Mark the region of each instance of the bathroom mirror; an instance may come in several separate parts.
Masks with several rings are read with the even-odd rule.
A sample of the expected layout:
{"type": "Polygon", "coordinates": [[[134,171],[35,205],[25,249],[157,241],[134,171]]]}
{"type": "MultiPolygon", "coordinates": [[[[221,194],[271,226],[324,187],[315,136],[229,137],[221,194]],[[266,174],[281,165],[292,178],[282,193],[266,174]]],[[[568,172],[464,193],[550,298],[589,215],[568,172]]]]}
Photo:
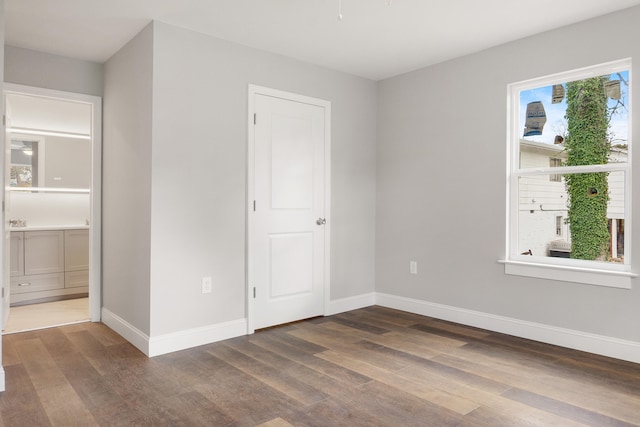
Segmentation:
{"type": "Polygon", "coordinates": [[[87,139],[80,139],[72,137],[48,135],[46,136],[10,133],[11,149],[10,184],[12,189],[23,191],[30,188],[34,191],[52,191],[56,192],[75,191],[89,191],[91,183],[91,142],[87,139]]]}
{"type": "Polygon", "coordinates": [[[38,161],[39,157],[38,152],[38,143],[39,141],[27,138],[11,138],[10,182],[10,187],[27,188],[38,187],[38,161]]]}

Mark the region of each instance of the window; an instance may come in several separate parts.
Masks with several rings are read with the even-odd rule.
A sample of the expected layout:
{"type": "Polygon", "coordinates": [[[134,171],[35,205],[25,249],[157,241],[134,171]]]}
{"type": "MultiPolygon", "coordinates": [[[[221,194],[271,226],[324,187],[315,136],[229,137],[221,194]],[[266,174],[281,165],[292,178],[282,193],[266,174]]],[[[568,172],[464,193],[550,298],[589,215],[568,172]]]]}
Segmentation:
{"type": "MultiPolygon", "coordinates": [[[[555,158],[551,157],[549,162],[549,166],[552,167],[558,167],[562,166],[562,159],[558,158],[555,158]]],[[[562,180],[562,175],[560,174],[554,174],[550,175],[550,181],[557,182],[561,182],[562,180]]]]}
{"type": "Polygon", "coordinates": [[[510,85],[508,199],[507,257],[505,264],[505,273],[630,288],[630,239],[623,231],[629,228],[631,201],[630,177],[631,165],[630,98],[631,60],[623,60],[510,85]]]}
{"type": "Polygon", "coordinates": [[[563,221],[563,216],[556,216],[555,221],[556,237],[562,237],[563,235],[562,229],[563,221]]]}

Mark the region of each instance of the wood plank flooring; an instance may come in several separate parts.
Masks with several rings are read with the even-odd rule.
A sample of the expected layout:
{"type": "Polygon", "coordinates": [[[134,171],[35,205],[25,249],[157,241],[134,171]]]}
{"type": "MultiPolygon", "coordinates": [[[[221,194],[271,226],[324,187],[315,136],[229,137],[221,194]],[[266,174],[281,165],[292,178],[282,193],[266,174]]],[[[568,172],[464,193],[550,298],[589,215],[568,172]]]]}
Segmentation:
{"type": "Polygon", "coordinates": [[[640,426],[640,365],[548,345],[380,307],[368,308],[263,330],[255,334],[149,359],[103,324],[85,323],[3,336],[3,361],[8,390],[0,395],[0,426],[145,426],[261,426],[266,427],[315,426],[640,426]]]}

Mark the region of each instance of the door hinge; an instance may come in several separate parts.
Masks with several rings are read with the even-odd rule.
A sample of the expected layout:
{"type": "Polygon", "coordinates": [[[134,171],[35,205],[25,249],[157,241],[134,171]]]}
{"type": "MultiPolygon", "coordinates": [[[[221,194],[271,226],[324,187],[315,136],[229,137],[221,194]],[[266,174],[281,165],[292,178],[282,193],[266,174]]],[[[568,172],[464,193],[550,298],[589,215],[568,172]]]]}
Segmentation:
{"type": "Polygon", "coordinates": [[[258,114],[254,113],[253,118],[254,125],[258,124],[257,123],[257,115],[258,114]]]}
{"type": "MultiPolygon", "coordinates": [[[[256,287],[253,287],[253,297],[255,300],[256,296],[256,287]]],[[[3,290],[4,292],[4,289],[3,290]]]]}
{"type": "Polygon", "coordinates": [[[6,115],[3,115],[3,126],[6,126],[6,115]]]}
{"type": "Polygon", "coordinates": [[[0,298],[4,298],[5,294],[5,289],[6,288],[2,287],[2,292],[1,290],[2,297],[0,298]]]}
{"type": "Polygon", "coordinates": [[[253,210],[255,213],[256,209],[256,202],[254,199],[253,204],[253,210]]]}

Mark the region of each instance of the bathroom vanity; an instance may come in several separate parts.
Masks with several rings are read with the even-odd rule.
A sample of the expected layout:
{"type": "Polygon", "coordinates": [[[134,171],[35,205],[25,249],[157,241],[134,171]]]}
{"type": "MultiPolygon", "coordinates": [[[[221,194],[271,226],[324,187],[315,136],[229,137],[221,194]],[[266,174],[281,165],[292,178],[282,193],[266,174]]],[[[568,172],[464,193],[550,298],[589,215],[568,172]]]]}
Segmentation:
{"type": "Polygon", "coordinates": [[[11,229],[10,263],[11,285],[10,300],[12,306],[68,298],[88,296],[89,268],[89,226],[52,226],[50,227],[16,227],[11,229]]]}

